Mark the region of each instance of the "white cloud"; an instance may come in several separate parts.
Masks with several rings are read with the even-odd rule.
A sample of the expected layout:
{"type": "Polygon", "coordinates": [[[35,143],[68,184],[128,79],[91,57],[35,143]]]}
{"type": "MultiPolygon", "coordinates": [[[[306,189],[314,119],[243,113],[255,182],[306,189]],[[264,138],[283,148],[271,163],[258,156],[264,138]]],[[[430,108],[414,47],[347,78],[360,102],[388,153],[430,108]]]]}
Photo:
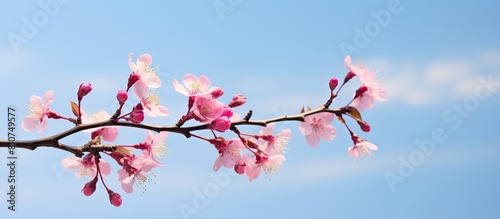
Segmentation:
{"type": "Polygon", "coordinates": [[[433,104],[445,103],[456,100],[472,93],[478,84],[478,77],[492,75],[496,79],[500,74],[500,51],[485,51],[479,54],[469,54],[466,56],[446,58],[442,58],[437,60],[426,61],[401,62],[398,60],[376,59],[367,62],[373,70],[379,72],[383,78],[382,84],[385,86],[388,94],[388,101],[395,101],[400,100],[410,105],[419,106],[423,106],[433,104]]]}

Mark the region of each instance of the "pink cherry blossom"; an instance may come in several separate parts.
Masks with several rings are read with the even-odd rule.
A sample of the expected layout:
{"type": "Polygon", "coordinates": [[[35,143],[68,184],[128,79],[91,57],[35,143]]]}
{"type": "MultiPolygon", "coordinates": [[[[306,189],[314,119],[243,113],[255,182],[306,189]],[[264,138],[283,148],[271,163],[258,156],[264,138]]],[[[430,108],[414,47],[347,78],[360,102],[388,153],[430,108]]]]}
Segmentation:
{"type": "Polygon", "coordinates": [[[184,95],[189,96],[205,95],[210,94],[211,96],[213,92],[216,91],[217,87],[210,87],[211,82],[210,81],[208,77],[204,75],[202,75],[198,78],[194,75],[189,73],[184,76],[183,81],[184,86],[179,83],[175,78],[173,81],[173,85],[176,91],[184,95]]]}
{"type": "MultiPolygon", "coordinates": [[[[100,135],[104,141],[112,142],[117,138],[118,134],[118,126],[105,126],[107,127],[99,128],[94,128],[83,131],[86,132],[92,132],[94,136],[100,135]]],[[[110,114],[103,110],[98,111],[97,113],[93,114],[90,116],[82,109],[81,108],[82,118],[82,123],[85,124],[105,121],[111,118],[110,114]]]]}
{"type": "Polygon", "coordinates": [[[30,105],[26,105],[30,111],[27,117],[24,118],[21,125],[24,130],[28,132],[32,131],[39,126],[37,133],[38,132],[43,132],[46,128],[48,121],[50,110],[49,108],[54,99],[54,91],[46,91],[43,99],[35,94],[30,97],[30,105]]]}
{"type": "Polygon", "coordinates": [[[245,173],[248,177],[250,182],[259,177],[261,170],[266,174],[273,174],[277,172],[281,168],[282,164],[286,159],[283,155],[279,154],[273,155],[272,156],[260,155],[251,156],[247,154],[241,155],[241,159],[245,164],[245,173]]]}
{"type": "Polygon", "coordinates": [[[362,82],[364,87],[366,87],[366,91],[360,95],[352,101],[352,106],[356,107],[361,113],[365,109],[374,107],[374,100],[382,101],[386,101],[387,97],[385,89],[379,85],[381,79],[377,79],[377,74],[374,72],[372,72],[366,67],[363,69],[365,73],[364,77],[360,77],[360,81],[362,82]]]}
{"type": "Polygon", "coordinates": [[[275,123],[270,123],[261,129],[259,134],[262,136],[260,140],[264,141],[267,144],[264,144],[265,148],[260,150],[265,152],[267,155],[282,154],[286,148],[286,146],[288,143],[292,133],[290,129],[284,129],[279,132],[275,137],[274,134],[273,136],[275,123]]]}
{"type": "Polygon", "coordinates": [[[159,164],[161,163],[157,160],[159,160],[166,156],[168,151],[166,147],[165,148],[166,144],[164,141],[167,137],[168,136],[168,132],[163,131],[158,133],[159,134],[155,135],[150,131],[148,129],[144,147],[140,148],[142,149],[144,154],[159,164]]]}
{"type": "MultiPolygon", "coordinates": [[[[94,155],[88,154],[82,158],[76,157],[67,157],[62,160],[62,165],[67,169],[75,171],[75,176],[79,178],[84,177],[94,178],[97,174],[97,167],[95,161],[94,155]]],[[[109,164],[105,160],[101,159],[99,161],[99,167],[100,171],[103,176],[109,175],[111,169],[109,164]]]]}
{"type": "Polygon", "coordinates": [[[354,158],[358,158],[361,156],[359,155],[364,156],[368,154],[368,155],[372,155],[372,151],[378,150],[378,147],[374,144],[365,140],[359,140],[357,143],[349,148],[348,149],[348,154],[354,158]]]}
{"type": "Polygon", "coordinates": [[[230,140],[225,143],[221,144],[221,146],[219,149],[219,156],[216,160],[213,167],[213,170],[216,171],[222,166],[227,167],[225,168],[230,168],[234,167],[237,163],[239,163],[241,158],[240,151],[245,148],[243,144],[239,138],[235,138],[230,140]]]}
{"type": "Polygon", "coordinates": [[[150,91],[148,95],[140,98],[140,103],[142,104],[144,112],[149,116],[155,118],[153,117],[162,116],[168,116],[169,114],[169,110],[165,106],[161,106],[160,103],[159,99],[159,95],[151,91],[150,91]]]}
{"type": "Polygon", "coordinates": [[[136,63],[132,62],[133,53],[130,53],[128,59],[130,69],[140,77],[138,81],[134,83],[134,92],[140,99],[145,92],[145,88],[149,87],[150,88],[157,88],[161,87],[161,81],[156,74],[156,68],[151,69],[149,68],[152,63],[152,56],[149,54],[142,54],[137,58],[136,63]]]}
{"type": "Polygon", "coordinates": [[[211,122],[221,116],[224,111],[224,104],[214,99],[209,98],[206,96],[199,96],[195,99],[192,111],[194,114],[196,120],[203,123],[207,123],[211,122]]]}
{"type": "Polygon", "coordinates": [[[336,135],[336,131],[335,127],[331,124],[334,119],[334,114],[330,113],[322,112],[324,113],[319,113],[311,115],[305,117],[305,121],[300,123],[299,129],[306,137],[307,143],[312,147],[316,147],[319,143],[321,139],[325,141],[330,141],[334,139],[336,135]]]}
{"type": "Polygon", "coordinates": [[[151,177],[149,173],[152,169],[159,165],[155,161],[143,154],[139,154],[141,155],[134,157],[128,166],[122,169],[118,170],[119,180],[121,182],[122,188],[125,192],[130,193],[134,192],[132,187],[135,182],[142,191],[145,191],[147,185],[146,184],[151,181],[151,177]]]}
{"type": "Polygon", "coordinates": [[[344,60],[344,63],[347,69],[355,75],[359,77],[364,77],[365,73],[358,65],[351,65],[351,59],[350,55],[347,55],[344,60]]]}

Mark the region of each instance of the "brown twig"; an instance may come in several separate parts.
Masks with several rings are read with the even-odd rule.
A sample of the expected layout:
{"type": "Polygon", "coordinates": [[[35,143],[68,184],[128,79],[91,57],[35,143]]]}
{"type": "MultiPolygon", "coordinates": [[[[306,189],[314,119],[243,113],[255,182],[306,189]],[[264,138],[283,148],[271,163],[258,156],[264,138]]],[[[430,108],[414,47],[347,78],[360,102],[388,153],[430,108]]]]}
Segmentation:
{"type": "MultiPolygon", "coordinates": [[[[97,151],[111,151],[115,150],[116,146],[107,146],[99,144],[94,144],[89,147],[88,145],[80,146],[71,146],[59,143],[60,140],[71,135],[88,129],[109,126],[117,126],[130,127],[158,132],[163,131],[174,133],[182,134],[188,138],[191,137],[191,132],[196,131],[209,129],[207,125],[205,124],[187,127],[167,126],[156,126],[145,124],[140,124],[128,122],[116,122],[113,118],[105,121],[86,124],[81,124],[63,132],[44,138],[32,140],[23,140],[14,142],[16,148],[20,148],[34,150],[40,147],[49,147],[70,152],[79,157],[83,156],[84,152],[97,151]]],[[[290,116],[285,115],[278,117],[265,120],[250,120],[246,118],[232,123],[232,126],[248,125],[265,126],[270,123],[288,121],[303,121],[306,116],[324,112],[337,114],[336,116],[347,113],[343,108],[339,109],[329,109],[322,106],[320,108],[302,113],[290,116]]],[[[12,147],[12,142],[5,140],[0,140],[0,148],[5,148],[12,147]]]]}

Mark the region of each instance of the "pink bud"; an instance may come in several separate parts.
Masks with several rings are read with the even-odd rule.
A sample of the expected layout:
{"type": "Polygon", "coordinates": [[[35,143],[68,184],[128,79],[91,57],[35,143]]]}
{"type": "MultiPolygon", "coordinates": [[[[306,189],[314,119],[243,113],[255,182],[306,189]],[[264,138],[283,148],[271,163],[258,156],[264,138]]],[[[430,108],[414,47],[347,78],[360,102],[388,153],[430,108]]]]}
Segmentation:
{"type": "Polygon", "coordinates": [[[130,75],[128,81],[127,90],[131,88],[129,87],[131,87],[141,78],[140,75],[134,72],[131,74],[130,75]]]}
{"type": "Polygon", "coordinates": [[[364,86],[362,86],[356,90],[356,93],[354,98],[356,98],[362,96],[368,89],[367,87],[363,85],[364,86]]]}
{"type": "Polygon", "coordinates": [[[131,121],[135,123],[141,123],[144,119],[144,113],[142,109],[141,110],[137,109],[134,109],[132,113],[130,114],[129,119],[131,121]]]}
{"type": "Polygon", "coordinates": [[[231,122],[230,122],[228,117],[224,116],[222,116],[214,120],[210,123],[210,126],[211,128],[220,132],[224,132],[227,130],[231,127],[231,122]]]}
{"type": "Polygon", "coordinates": [[[245,173],[245,168],[246,164],[245,163],[240,161],[239,163],[234,166],[234,169],[236,173],[240,174],[240,175],[245,173]]]}
{"type": "Polygon", "coordinates": [[[109,200],[110,198],[110,203],[116,207],[118,207],[122,204],[122,200],[120,195],[119,194],[112,191],[113,190],[108,190],[109,200]]]}
{"type": "Polygon", "coordinates": [[[228,106],[232,108],[239,106],[240,106],[246,103],[247,99],[246,97],[241,94],[238,94],[234,96],[228,106]]]}
{"type": "Polygon", "coordinates": [[[335,90],[336,86],[337,88],[338,83],[338,79],[336,78],[331,78],[333,79],[330,79],[329,84],[330,90],[333,90],[331,91],[335,90]]]}
{"type": "Polygon", "coordinates": [[[95,192],[96,188],[97,178],[97,174],[96,177],[92,180],[90,182],[86,183],[82,190],[83,194],[87,196],[90,196],[95,192]]]}
{"type": "Polygon", "coordinates": [[[233,110],[228,106],[224,106],[223,109],[223,111],[221,116],[225,116],[229,118],[231,118],[233,115],[233,110]]]}
{"type": "Polygon", "coordinates": [[[117,97],[118,102],[121,104],[123,104],[126,100],[127,102],[128,97],[128,93],[124,90],[119,90],[116,97],[117,97]]]}
{"type": "Polygon", "coordinates": [[[51,110],[50,109],[47,113],[47,117],[53,119],[59,119],[63,118],[62,116],[55,112],[51,110]]]}
{"type": "Polygon", "coordinates": [[[77,93],[78,99],[80,100],[89,93],[91,92],[92,88],[91,84],[89,83],[82,83],[79,87],[79,89],[77,93]]]}
{"type": "Polygon", "coordinates": [[[216,88],[211,94],[214,99],[218,98],[224,94],[224,92],[222,88],[216,88]]]}
{"type": "Polygon", "coordinates": [[[355,76],[356,76],[354,72],[349,72],[346,76],[343,83],[345,84],[346,83],[355,76]]]}
{"type": "Polygon", "coordinates": [[[362,131],[366,132],[370,132],[371,129],[369,124],[364,121],[359,121],[357,122],[359,126],[360,124],[360,128],[362,129],[362,131]]]}

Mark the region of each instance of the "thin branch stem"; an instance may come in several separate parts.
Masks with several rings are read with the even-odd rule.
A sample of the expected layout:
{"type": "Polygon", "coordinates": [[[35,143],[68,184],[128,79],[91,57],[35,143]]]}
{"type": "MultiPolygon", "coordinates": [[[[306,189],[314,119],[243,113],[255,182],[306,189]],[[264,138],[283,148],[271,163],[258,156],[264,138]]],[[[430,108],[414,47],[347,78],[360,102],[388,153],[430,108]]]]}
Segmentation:
{"type": "MultiPolygon", "coordinates": [[[[94,123],[80,124],[66,131],[44,138],[32,140],[24,140],[13,142],[10,142],[6,140],[0,140],[0,148],[9,148],[14,143],[16,148],[20,148],[34,150],[40,147],[49,147],[66,151],[72,153],[76,156],[80,157],[84,156],[84,152],[108,151],[112,151],[117,147],[111,146],[98,145],[84,146],[71,146],[63,144],[59,142],[63,138],[88,129],[109,126],[116,126],[129,127],[148,130],[157,132],[166,131],[168,132],[182,134],[188,138],[191,137],[191,132],[193,131],[206,130],[210,128],[205,124],[187,127],[167,126],[157,126],[145,124],[140,124],[129,122],[117,122],[112,119],[107,119],[109,120],[94,123]]],[[[346,112],[343,108],[337,109],[330,109],[322,106],[317,109],[290,116],[285,115],[278,117],[265,120],[250,120],[251,113],[241,120],[232,123],[233,127],[244,125],[265,126],[270,123],[289,121],[304,121],[305,117],[311,115],[324,112],[336,114],[338,116],[342,114],[346,114],[346,112]]]]}

